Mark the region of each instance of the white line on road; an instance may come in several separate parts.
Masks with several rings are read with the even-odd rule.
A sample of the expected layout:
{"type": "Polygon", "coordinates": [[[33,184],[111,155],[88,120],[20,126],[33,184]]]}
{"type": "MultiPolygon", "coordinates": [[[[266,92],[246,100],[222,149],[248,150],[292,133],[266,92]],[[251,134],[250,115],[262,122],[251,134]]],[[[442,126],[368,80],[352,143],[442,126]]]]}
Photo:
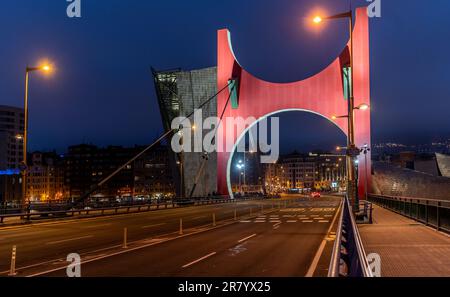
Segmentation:
{"type": "Polygon", "coordinates": [[[142,226],[141,228],[143,229],[155,227],[160,226],[167,224],[168,223],[157,223],[159,224],[154,224],[142,226]]]}
{"type": "Polygon", "coordinates": [[[206,259],[216,254],[216,252],[213,252],[200,258],[189,263],[182,266],[182,268],[186,268],[201,261],[206,259]]]}
{"type": "Polygon", "coordinates": [[[327,223],[330,221],[328,220],[320,220],[317,222],[322,223],[327,223]]]}
{"type": "Polygon", "coordinates": [[[287,220],[287,223],[295,223],[298,221],[296,220],[287,220]]]}
{"type": "Polygon", "coordinates": [[[46,245],[51,245],[61,243],[72,241],[83,239],[95,237],[92,235],[87,235],[89,236],[85,236],[74,238],[66,239],[57,241],[47,242],[46,245]]]}
{"type": "Polygon", "coordinates": [[[253,234],[251,235],[246,237],[238,241],[238,243],[240,243],[249,239],[257,235],[258,234],[253,234]]]}
{"type": "Polygon", "coordinates": [[[240,223],[251,223],[251,221],[249,220],[241,220],[240,223]]]}
{"type": "Polygon", "coordinates": [[[342,199],[339,207],[336,212],[335,211],[334,217],[326,233],[324,238],[321,243],[317,251],[309,268],[305,276],[308,277],[313,277],[318,264],[321,257],[324,249],[327,242],[327,240],[326,240],[329,235],[332,228],[337,218],[342,205],[344,203],[342,199]]]}
{"type": "Polygon", "coordinates": [[[313,223],[313,220],[302,220],[302,223],[313,223]]]}

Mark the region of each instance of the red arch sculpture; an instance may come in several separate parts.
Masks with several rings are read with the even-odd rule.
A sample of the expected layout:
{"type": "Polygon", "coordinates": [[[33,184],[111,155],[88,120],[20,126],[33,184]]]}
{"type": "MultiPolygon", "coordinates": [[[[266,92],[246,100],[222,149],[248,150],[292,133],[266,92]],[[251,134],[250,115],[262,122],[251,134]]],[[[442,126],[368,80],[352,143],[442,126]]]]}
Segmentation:
{"type": "MultiPolygon", "coordinates": [[[[218,31],[218,62],[217,77],[218,89],[222,88],[228,84],[229,79],[237,78],[239,82],[239,108],[233,109],[230,103],[225,110],[224,117],[254,117],[258,119],[280,110],[293,109],[298,109],[316,113],[330,120],[333,115],[347,115],[347,102],[344,97],[342,67],[348,63],[349,42],[340,56],[335,59],[330,65],[315,75],[304,80],[291,83],[272,83],[258,79],[243,69],[236,60],[231,44],[229,31],[225,29],[218,31]]],[[[370,78],[368,18],[366,8],[357,8],[356,13],[356,21],[353,29],[354,49],[354,90],[355,106],[364,103],[370,104],[370,78]]],[[[231,194],[229,184],[229,165],[230,153],[220,149],[217,156],[217,180],[218,192],[223,195],[231,194]]],[[[361,147],[365,144],[371,145],[370,128],[370,111],[361,112],[355,111],[355,141],[357,146],[361,147]]],[[[359,178],[358,189],[360,197],[364,197],[365,185],[365,170],[364,155],[359,155],[359,178]]],[[[224,143],[231,139],[234,144],[245,129],[239,130],[237,134],[227,135],[226,122],[221,123],[223,129],[219,129],[217,137],[224,143]]],[[[229,96],[229,91],[224,91],[218,96],[217,111],[221,113],[229,96]]],[[[335,121],[338,127],[347,135],[347,123],[345,119],[335,121]]],[[[370,152],[367,157],[368,161],[368,168],[371,168],[370,152]]],[[[370,171],[368,171],[368,185],[370,185],[371,177],[370,171]]]]}

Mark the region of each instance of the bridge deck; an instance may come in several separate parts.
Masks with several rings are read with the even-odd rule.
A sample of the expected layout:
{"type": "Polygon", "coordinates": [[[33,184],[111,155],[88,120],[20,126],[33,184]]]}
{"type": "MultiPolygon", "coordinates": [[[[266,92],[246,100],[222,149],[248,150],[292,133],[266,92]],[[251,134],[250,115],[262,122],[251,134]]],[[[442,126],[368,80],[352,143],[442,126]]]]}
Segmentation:
{"type": "Polygon", "coordinates": [[[373,215],[374,221],[372,225],[359,225],[359,229],[363,242],[366,254],[377,253],[381,256],[381,274],[383,277],[408,276],[450,276],[450,236],[433,230],[431,228],[378,206],[374,205],[373,215]]]}

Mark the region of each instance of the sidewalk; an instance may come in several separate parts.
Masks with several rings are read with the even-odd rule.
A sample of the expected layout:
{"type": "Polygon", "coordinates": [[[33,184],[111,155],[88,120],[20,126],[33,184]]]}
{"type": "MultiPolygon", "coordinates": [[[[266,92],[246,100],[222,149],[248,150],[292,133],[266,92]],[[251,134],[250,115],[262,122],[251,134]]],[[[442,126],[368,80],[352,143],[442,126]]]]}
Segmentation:
{"type": "Polygon", "coordinates": [[[359,230],[364,246],[366,254],[377,253],[381,256],[381,275],[384,277],[435,276],[450,277],[450,236],[433,230],[424,225],[378,206],[374,204],[373,215],[373,225],[358,225],[359,230]]]}

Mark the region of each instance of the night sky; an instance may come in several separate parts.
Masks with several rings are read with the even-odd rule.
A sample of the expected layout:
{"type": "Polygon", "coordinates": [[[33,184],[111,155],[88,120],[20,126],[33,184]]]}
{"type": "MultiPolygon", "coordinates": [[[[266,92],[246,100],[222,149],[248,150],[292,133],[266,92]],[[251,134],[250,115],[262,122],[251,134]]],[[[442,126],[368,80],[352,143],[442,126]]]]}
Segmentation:
{"type": "MultiPolygon", "coordinates": [[[[68,145],[82,143],[129,145],[149,143],[161,132],[162,128],[149,66],[159,69],[177,68],[190,69],[216,66],[216,30],[227,26],[231,31],[235,53],[242,66],[255,75],[268,81],[287,82],[303,79],[323,69],[340,53],[347,41],[348,35],[345,21],[335,21],[317,33],[304,26],[305,19],[315,8],[320,7],[331,14],[348,10],[348,0],[229,0],[225,1],[203,0],[144,1],[140,0],[82,0],[82,19],[69,19],[66,15],[67,2],[63,0],[2,0],[0,11],[0,104],[23,106],[24,71],[27,64],[33,65],[43,58],[49,58],[58,68],[50,78],[37,73],[32,73],[30,89],[30,148],[36,149],[64,151],[68,145]]],[[[382,18],[371,20],[371,72],[373,141],[421,142],[450,137],[450,0],[382,0],[382,18]]],[[[283,117],[281,122],[285,140],[294,132],[305,136],[297,141],[304,143],[337,142],[341,137],[340,132],[330,124],[313,117],[294,113],[283,117]],[[306,133],[314,127],[325,133],[306,133]],[[330,130],[333,135],[323,135],[330,130]]],[[[353,6],[366,5],[367,1],[353,1],[353,6]]],[[[290,139],[289,145],[294,148],[300,144],[290,139]]]]}

